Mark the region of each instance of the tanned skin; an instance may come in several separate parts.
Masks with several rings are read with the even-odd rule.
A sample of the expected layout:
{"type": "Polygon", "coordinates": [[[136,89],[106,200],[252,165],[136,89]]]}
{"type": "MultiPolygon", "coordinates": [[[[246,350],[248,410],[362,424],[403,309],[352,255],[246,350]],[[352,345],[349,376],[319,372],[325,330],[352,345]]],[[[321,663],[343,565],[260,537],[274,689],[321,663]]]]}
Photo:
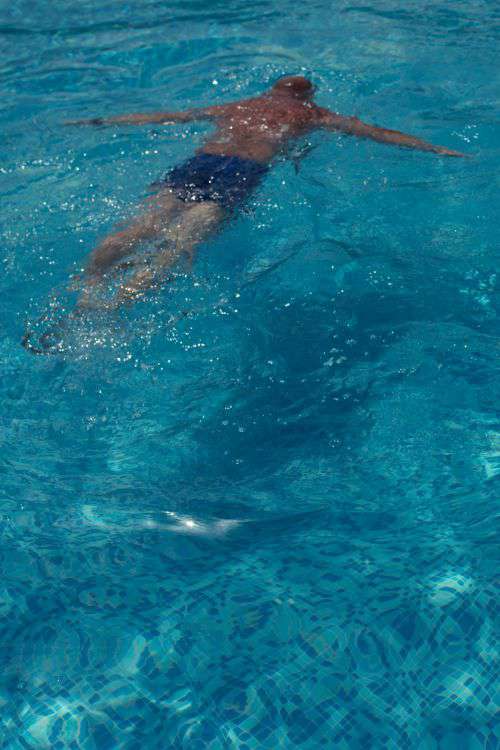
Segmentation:
{"type": "MultiPolygon", "coordinates": [[[[342,115],[319,106],[313,102],[314,88],[309,80],[299,75],[282,78],[269,90],[260,96],[227,104],[179,112],[158,112],[74,121],[66,124],[77,125],[142,125],[147,124],[168,125],[206,119],[214,124],[215,132],[206,140],[197,153],[233,156],[268,164],[277,156],[286,152],[290,142],[318,129],[366,138],[385,144],[424,151],[446,157],[464,157],[462,153],[429,143],[416,137],[365,123],[357,118],[342,115]]],[[[167,275],[167,270],[184,255],[192,259],[195,247],[216,232],[228,214],[219,203],[211,200],[190,204],[179,199],[170,188],[164,188],[157,193],[146,211],[124,230],[109,236],[92,252],[87,268],[84,290],[79,303],[80,307],[93,306],[95,302],[95,288],[117,262],[130,255],[138,244],[145,240],[162,240],[164,246],[158,250],[153,264],[136,271],[127,283],[119,289],[114,300],[114,305],[141,296],[148,288],[160,285],[167,275]]]]}

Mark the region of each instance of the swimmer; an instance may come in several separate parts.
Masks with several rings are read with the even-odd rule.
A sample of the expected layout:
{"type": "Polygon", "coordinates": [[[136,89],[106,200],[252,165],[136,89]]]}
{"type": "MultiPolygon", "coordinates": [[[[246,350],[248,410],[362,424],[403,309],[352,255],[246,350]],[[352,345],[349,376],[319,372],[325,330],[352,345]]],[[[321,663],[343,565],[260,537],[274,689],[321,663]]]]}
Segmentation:
{"type": "Polygon", "coordinates": [[[223,224],[257,187],[268,171],[275,157],[284,153],[291,141],[318,129],[370,139],[379,143],[430,152],[441,156],[464,157],[462,153],[429,143],[411,135],[368,124],[355,117],[344,116],[315,104],[313,98],[315,89],[310,80],[301,76],[287,76],[280,79],[262,95],[232,103],[178,112],[165,111],[72,121],[68,125],[116,126],[153,124],[166,125],[201,120],[213,122],[216,131],[196,152],[194,156],[171,170],[159,183],[155,183],[156,192],[143,212],[124,229],[108,236],[93,250],[85,270],[82,293],[78,305],[81,310],[95,305],[95,291],[107,276],[122,265],[140,243],[146,241],[158,242],[158,249],[148,263],[133,271],[129,279],[118,288],[111,306],[136,299],[152,288],[158,288],[168,277],[169,270],[184,257],[191,263],[197,246],[215,234],[223,224]]]}

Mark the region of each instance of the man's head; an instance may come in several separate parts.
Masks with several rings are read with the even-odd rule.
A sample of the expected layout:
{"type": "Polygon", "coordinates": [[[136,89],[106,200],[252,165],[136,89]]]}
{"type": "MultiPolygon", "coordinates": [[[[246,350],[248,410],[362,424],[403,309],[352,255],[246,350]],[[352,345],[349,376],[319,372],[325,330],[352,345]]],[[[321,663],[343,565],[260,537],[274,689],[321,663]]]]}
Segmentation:
{"type": "Polygon", "coordinates": [[[301,100],[311,100],[314,94],[314,87],[310,80],[302,76],[287,76],[279,79],[271,88],[271,93],[290,97],[301,100]]]}

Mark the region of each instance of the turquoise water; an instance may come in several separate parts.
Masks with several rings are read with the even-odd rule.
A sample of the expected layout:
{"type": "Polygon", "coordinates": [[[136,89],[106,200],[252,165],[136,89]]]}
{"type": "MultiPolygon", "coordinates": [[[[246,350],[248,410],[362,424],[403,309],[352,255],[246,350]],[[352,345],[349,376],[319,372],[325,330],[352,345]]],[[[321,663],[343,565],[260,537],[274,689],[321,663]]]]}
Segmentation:
{"type": "Polygon", "coordinates": [[[498,527],[495,514],[500,468],[498,349],[498,5],[493,1],[348,3],[226,0],[184,3],[3,0],[0,13],[2,158],[1,419],[0,747],[10,750],[38,748],[247,750],[285,748],[477,750],[498,748],[495,720],[498,641],[498,527]],[[281,73],[310,73],[318,87],[318,103],[473,154],[471,161],[448,160],[330,135],[312,135],[297,173],[292,162],[278,162],[240,217],[200,251],[191,276],[180,274],[166,290],[119,314],[87,319],[69,329],[63,355],[33,357],[19,345],[27,323],[50,319],[75,303],[66,281],[116,222],[130,217],[152,181],[192,152],[208,127],[85,129],[62,128],[63,119],[209,104],[255,94],[281,73]]]}

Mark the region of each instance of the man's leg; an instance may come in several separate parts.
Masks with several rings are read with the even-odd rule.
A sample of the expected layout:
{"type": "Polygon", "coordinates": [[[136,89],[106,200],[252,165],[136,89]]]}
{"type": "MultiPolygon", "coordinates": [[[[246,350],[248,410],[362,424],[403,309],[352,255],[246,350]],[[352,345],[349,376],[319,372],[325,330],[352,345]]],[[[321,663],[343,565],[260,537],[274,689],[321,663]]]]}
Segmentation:
{"type": "Polygon", "coordinates": [[[153,258],[150,266],[137,272],[125,283],[120,287],[115,298],[117,303],[133,300],[142,295],[147,289],[160,286],[164,280],[168,269],[184,256],[191,262],[196,247],[216,232],[227,215],[224,209],[217,203],[213,201],[206,201],[201,203],[189,204],[184,204],[184,209],[169,225],[163,235],[165,242],[164,246],[153,258]]]}
{"type": "Polygon", "coordinates": [[[95,282],[110,268],[118,261],[130,254],[140,242],[159,236],[167,229],[169,221],[177,214],[185,209],[185,203],[179,199],[169,190],[163,190],[152,198],[150,208],[123,230],[108,236],[101,243],[91,254],[86,270],[86,275],[95,282]]]}

